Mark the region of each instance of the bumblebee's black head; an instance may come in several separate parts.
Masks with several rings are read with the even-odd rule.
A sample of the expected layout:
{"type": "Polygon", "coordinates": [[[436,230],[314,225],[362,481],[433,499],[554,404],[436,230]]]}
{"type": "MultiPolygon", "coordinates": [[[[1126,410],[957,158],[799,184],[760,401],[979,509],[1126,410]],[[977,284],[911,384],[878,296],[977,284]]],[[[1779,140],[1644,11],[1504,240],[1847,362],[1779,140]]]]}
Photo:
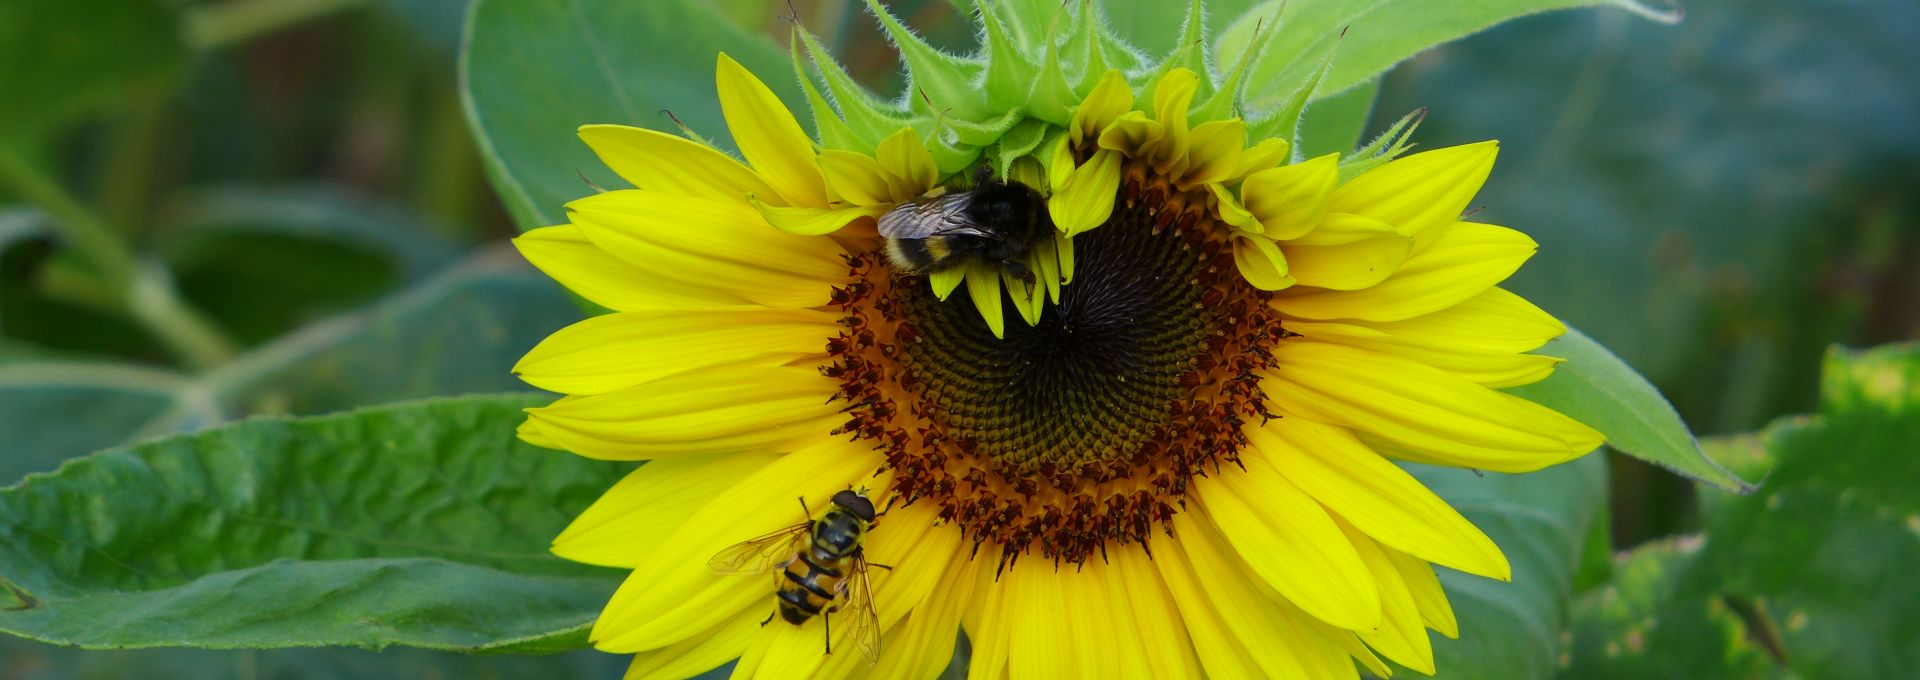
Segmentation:
{"type": "Polygon", "coordinates": [[[831,500],[833,504],[844,509],[865,522],[873,522],[876,516],[875,508],[870,500],[859,492],[852,490],[843,490],[835,494],[831,500]]]}

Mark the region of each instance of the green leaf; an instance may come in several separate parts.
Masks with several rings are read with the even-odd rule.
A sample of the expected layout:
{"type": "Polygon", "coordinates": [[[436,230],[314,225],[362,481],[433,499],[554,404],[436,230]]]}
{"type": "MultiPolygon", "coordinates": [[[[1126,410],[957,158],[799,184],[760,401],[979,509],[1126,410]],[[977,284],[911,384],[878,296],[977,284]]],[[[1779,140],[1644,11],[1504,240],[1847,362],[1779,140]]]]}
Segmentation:
{"type": "Polygon", "coordinates": [[[70,117],[99,108],[148,83],[167,77],[185,61],[187,50],[180,36],[177,4],[158,0],[102,0],[77,4],[60,0],[16,0],[0,4],[0,90],[11,104],[0,107],[0,144],[18,143],[70,117]]]}
{"type": "Polygon", "coordinates": [[[1570,328],[1566,334],[1548,343],[1537,353],[1567,358],[1548,379],[1535,384],[1509,389],[1511,393],[1560,411],[1606,435],[1610,447],[1696,480],[1730,490],[1745,491],[1751,487],[1708,457],[1670,404],[1652,385],[1617,357],[1577,329],[1570,328]]]}
{"type": "Polygon", "coordinates": [[[1766,678],[1776,667],[1768,652],[1756,642],[1739,610],[1713,592],[1713,585],[1699,563],[1702,537],[1690,536],[1649,543],[1617,557],[1612,565],[1613,580],[1602,588],[1584,595],[1576,605],[1566,665],[1560,669],[1560,677],[1571,679],[1616,678],[1766,678]]]}
{"type": "MultiPolygon", "coordinates": [[[[1252,65],[1246,101],[1254,110],[1280,107],[1293,85],[1304,81],[1325,55],[1339,45],[1331,71],[1320,82],[1317,98],[1336,95],[1372,79],[1401,61],[1431,47],[1460,38],[1516,17],[1553,10],[1592,6],[1616,6],[1662,21],[1677,21],[1677,15],[1659,12],[1632,0],[1386,0],[1361,4],[1344,0],[1271,0],[1247,12],[1226,30],[1228,35],[1251,33],[1251,23],[1279,13],[1278,29],[1268,33],[1266,52],[1252,65]]],[[[1222,40],[1220,45],[1231,46],[1231,40],[1222,40]]]]}
{"type": "Polygon", "coordinates": [[[1438,678],[1537,678],[1550,676],[1561,650],[1560,634],[1567,622],[1575,572],[1594,523],[1598,522],[1606,502],[1607,474],[1602,457],[1588,455],[1575,461],[1523,475],[1488,473],[1482,476],[1466,470],[1408,465],[1415,475],[1491,537],[1511,561],[1513,581],[1505,583],[1438,568],[1460,628],[1460,639],[1451,641],[1433,634],[1438,678]]]}
{"type": "Polygon", "coordinates": [[[87,647],[191,646],[217,648],[343,645],[376,648],[394,644],[454,651],[551,651],[584,646],[585,631],[620,579],[618,572],[570,563],[547,553],[548,541],[629,467],[526,446],[513,437],[523,408],[545,400],[534,396],[486,396],[418,402],[305,419],[259,419],[94,454],[0,491],[0,576],[15,602],[0,614],[0,631],[60,644],[87,647]]]}
{"type": "Polygon", "coordinates": [[[1911,640],[1920,639],[1920,583],[1911,574],[1920,554],[1920,466],[1912,447],[1920,438],[1920,343],[1859,351],[1836,349],[1827,356],[1819,415],[1783,418],[1757,436],[1729,440],[1718,447],[1763,448],[1763,453],[1740,452],[1741,459],[1774,460],[1774,467],[1754,494],[1719,498],[1709,505],[1705,536],[1641,549],[1617,566],[1615,582],[1581,604],[1569,678],[1709,677],[1902,677],[1920,662],[1911,640]]]}
{"type": "Polygon", "coordinates": [[[460,59],[463,102],[488,173],[510,214],[523,230],[562,222],[562,204],[592,192],[581,176],[605,188],[624,186],[575,135],[583,124],[614,123],[677,131],[663,110],[669,110],[700,133],[724,142],[726,137],[715,88],[714,63],[723,50],[755,73],[788,102],[802,102],[786,53],[765,38],[740,29],[710,4],[691,0],[528,2],[475,0],[470,13],[460,59]]]}
{"type": "Polygon", "coordinates": [[[1784,418],[1761,436],[1776,465],[1755,494],[1723,502],[1709,519],[1705,555],[1728,595],[1754,603],[1777,630],[1789,668],[1805,677],[1900,677],[1920,666],[1920,608],[1920,583],[1913,571],[1920,557],[1920,459],[1915,447],[1920,440],[1920,344],[1909,343],[1861,351],[1835,349],[1828,354],[1822,381],[1820,414],[1812,418],[1784,418]]]}
{"type": "Polygon", "coordinates": [[[553,678],[618,678],[629,662],[629,657],[588,650],[538,656],[465,654],[402,648],[373,651],[349,648],[307,648],[264,650],[209,650],[170,648],[130,650],[79,650],[0,636],[0,659],[5,659],[8,680],[148,680],[156,678],[191,678],[195,680],[383,680],[400,679],[549,680],[553,678]]]}
{"type": "Polygon", "coordinates": [[[316,414],[394,400],[525,388],[507,369],[550,331],[580,318],[577,310],[553,284],[505,252],[484,252],[368,309],[331,317],[261,346],[218,368],[197,376],[123,363],[53,359],[25,359],[0,362],[0,431],[9,433],[6,456],[0,456],[0,483],[9,483],[28,472],[52,471],[64,459],[101,448],[217,424],[238,413],[316,414]]]}

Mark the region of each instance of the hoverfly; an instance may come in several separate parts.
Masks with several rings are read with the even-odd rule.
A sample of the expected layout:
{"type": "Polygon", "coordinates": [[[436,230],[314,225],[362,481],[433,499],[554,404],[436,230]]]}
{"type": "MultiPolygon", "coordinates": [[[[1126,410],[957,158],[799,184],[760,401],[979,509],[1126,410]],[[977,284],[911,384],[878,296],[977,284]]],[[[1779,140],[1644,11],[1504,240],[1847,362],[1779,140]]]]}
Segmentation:
{"type": "Polygon", "coordinates": [[[800,501],[807,521],[726,548],[710,558],[709,565],[715,571],[731,574],[756,574],[776,571],[776,612],[760,623],[765,626],[776,614],[791,624],[800,625],[819,614],[826,629],[826,653],[831,654],[831,613],[850,611],[854,626],[851,638],[869,663],[876,662],[879,652],[879,629],[867,571],[869,565],[891,570],[891,566],[867,563],[861,541],[877,519],[873,504],[861,491],[843,490],[832,496],[831,506],[816,520],[802,497],[800,501]]]}

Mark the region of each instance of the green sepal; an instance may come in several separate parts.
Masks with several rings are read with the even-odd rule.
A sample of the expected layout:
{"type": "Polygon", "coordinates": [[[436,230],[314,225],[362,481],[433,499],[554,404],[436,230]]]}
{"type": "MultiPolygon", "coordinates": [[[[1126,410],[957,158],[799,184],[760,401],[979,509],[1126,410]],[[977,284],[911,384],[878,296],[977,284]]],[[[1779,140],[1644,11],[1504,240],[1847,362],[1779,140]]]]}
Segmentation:
{"type": "Polygon", "coordinates": [[[1036,67],[1030,55],[1021,49],[1021,45],[1013,40],[993,9],[987,5],[980,5],[978,9],[982,26],[986,34],[988,64],[986,86],[989,107],[994,110],[1010,110],[1023,104],[1036,74],[1036,67]]]}
{"type": "MultiPolygon", "coordinates": [[[[1248,122],[1248,134],[1250,139],[1263,139],[1282,136],[1294,144],[1296,151],[1294,155],[1296,161],[1300,160],[1297,135],[1301,118],[1318,85],[1331,67],[1335,52],[1329,51],[1303,85],[1294,91],[1279,110],[1257,113],[1254,119],[1248,122]]],[[[1261,48],[1250,43],[1249,51],[1261,48]]]]}
{"type": "Polygon", "coordinates": [[[1029,92],[1027,102],[1030,115],[1053,124],[1064,126],[1070,122],[1072,108],[1079,103],[1079,96],[1068,82],[1065,70],[1055,46],[1058,26],[1057,22],[1049,27],[1039,73],[1029,92]]]}
{"type": "Polygon", "coordinates": [[[947,115],[965,120],[979,120],[991,115],[986,98],[981,96],[979,84],[984,75],[985,65],[979,61],[946,54],[927,43],[901,23],[876,0],[865,0],[869,9],[879,20],[900,53],[909,73],[909,87],[925,96],[908,96],[908,107],[927,106],[928,113],[943,112],[947,115]]]}
{"type": "Polygon", "coordinates": [[[798,37],[799,30],[796,24],[794,39],[790,41],[791,58],[796,76],[802,87],[812,115],[815,129],[824,148],[849,150],[871,155],[875,147],[874,142],[855,133],[824,98],[815,86],[812,77],[807,73],[800,54],[801,41],[798,37]]]}
{"type": "Polygon", "coordinates": [[[994,119],[976,123],[968,120],[954,118],[950,115],[935,115],[936,127],[943,126],[953,132],[958,142],[977,147],[984,147],[994,143],[1024,117],[1022,110],[1007,110],[994,119]]]}
{"type": "Polygon", "coordinates": [[[1204,0],[1191,0],[1179,43],[1157,70],[1163,74],[1173,68],[1185,68],[1200,75],[1194,97],[1203,100],[1209,97],[1214,91],[1210,70],[1207,62],[1208,56],[1205,31],[1204,0]]]}
{"type": "Polygon", "coordinates": [[[1411,137],[1428,110],[1422,108],[1404,116],[1387,130],[1353,153],[1340,159],[1339,168],[1340,181],[1344,182],[1373,168],[1391,161],[1411,148],[1411,137]]]}
{"type": "MultiPolygon", "coordinates": [[[[1241,51],[1232,68],[1222,81],[1218,90],[1190,113],[1190,118],[1197,122],[1228,119],[1235,116],[1239,108],[1239,101],[1248,67],[1265,49],[1260,36],[1266,28],[1264,21],[1257,21],[1247,48],[1241,51]]],[[[1261,140],[1265,137],[1254,137],[1261,140]]]]}
{"type": "Polygon", "coordinates": [[[911,118],[904,109],[885,103],[861,86],[837,62],[815,36],[803,28],[797,28],[797,33],[806,47],[811,59],[850,130],[870,148],[883,139],[910,125],[911,118]]]}
{"type": "Polygon", "coordinates": [[[1015,161],[1032,153],[1046,139],[1048,130],[1058,129],[1041,120],[1029,118],[1021,121],[1001,137],[988,153],[998,177],[1005,178],[1010,177],[1010,168],[1015,161]]]}

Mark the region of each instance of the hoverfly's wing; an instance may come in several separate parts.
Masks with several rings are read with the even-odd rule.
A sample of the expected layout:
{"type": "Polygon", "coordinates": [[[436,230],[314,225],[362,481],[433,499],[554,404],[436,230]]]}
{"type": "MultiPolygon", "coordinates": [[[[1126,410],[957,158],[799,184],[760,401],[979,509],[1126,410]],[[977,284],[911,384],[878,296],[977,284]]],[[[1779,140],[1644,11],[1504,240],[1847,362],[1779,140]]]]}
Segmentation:
{"type": "Polygon", "coordinates": [[[714,571],[733,574],[749,574],[766,572],[785,567],[796,555],[800,547],[800,541],[808,535],[809,523],[802,523],[733,545],[715,554],[709,561],[709,565],[714,571]]]}
{"type": "Polygon", "coordinates": [[[940,196],[908,202],[882,215],[878,223],[878,231],[881,237],[899,239],[924,239],[936,235],[966,235],[988,237],[989,233],[983,226],[975,223],[967,215],[966,208],[972,203],[972,195],[966,192],[951,192],[940,196]]]}
{"type": "Polygon", "coordinates": [[[856,556],[849,575],[844,582],[846,600],[840,610],[848,614],[852,625],[848,639],[853,642],[870,665],[876,663],[880,653],[880,629],[876,611],[873,604],[868,565],[864,556],[856,556]]]}

